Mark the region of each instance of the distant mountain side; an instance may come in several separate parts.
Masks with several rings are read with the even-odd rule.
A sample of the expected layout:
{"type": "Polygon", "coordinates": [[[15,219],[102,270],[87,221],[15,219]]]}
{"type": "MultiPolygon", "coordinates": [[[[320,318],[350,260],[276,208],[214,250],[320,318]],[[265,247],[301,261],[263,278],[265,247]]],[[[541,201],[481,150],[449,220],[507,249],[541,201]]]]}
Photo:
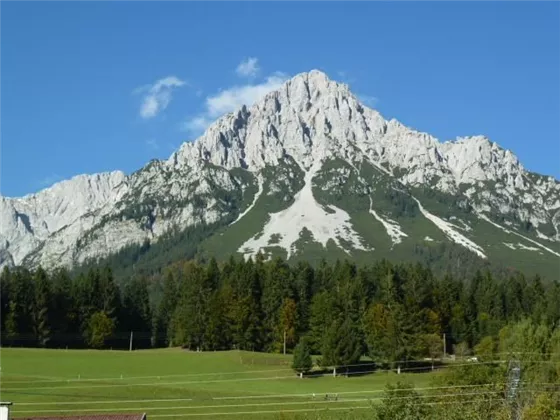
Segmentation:
{"type": "Polygon", "coordinates": [[[168,260],[196,255],[225,258],[233,254],[253,257],[260,251],[269,258],[278,255],[294,261],[345,258],[361,261],[384,258],[395,260],[430,260],[441,267],[473,260],[551,277],[558,276],[560,264],[560,181],[527,171],[513,154],[482,136],[468,137],[442,143],[430,135],[412,130],[394,119],[387,121],[376,111],[363,106],[347,86],[331,80],[320,71],[299,74],[249,108],[244,107],[219,119],[196,141],[184,144],[166,161],[152,161],[131,176],[118,172],[79,176],[32,195],[19,198],[0,197],[0,266],[59,266],[73,267],[120,253],[138,254],[135,260],[160,253],[168,260]]]}

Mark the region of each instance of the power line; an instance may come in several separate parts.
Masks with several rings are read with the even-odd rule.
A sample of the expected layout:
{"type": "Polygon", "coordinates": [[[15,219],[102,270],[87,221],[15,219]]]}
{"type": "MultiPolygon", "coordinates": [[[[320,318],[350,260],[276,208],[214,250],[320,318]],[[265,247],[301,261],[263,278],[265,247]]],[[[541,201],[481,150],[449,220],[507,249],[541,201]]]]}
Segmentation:
{"type": "MultiPolygon", "coordinates": [[[[35,390],[70,389],[110,388],[117,387],[148,386],[157,386],[178,385],[211,383],[252,381],[267,380],[296,379],[295,375],[287,376],[267,376],[255,378],[214,379],[195,381],[152,382],[146,383],[121,383],[129,379],[109,379],[122,382],[120,383],[105,384],[81,386],[53,386],[31,387],[18,387],[6,389],[6,385],[5,381],[3,391],[6,393],[13,393],[14,391],[35,390]]],[[[481,362],[461,364],[449,364],[440,366],[439,369],[443,369],[454,368],[464,366],[476,366],[500,363],[505,363],[505,361],[493,361],[491,362],[481,362]]],[[[393,372],[394,369],[376,369],[346,373],[347,376],[374,373],[384,373],[393,372]]],[[[402,368],[401,371],[408,372],[428,369],[425,367],[414,367],[410,368],[402,368]]],[[[291,369],[283,369],[281,370],[266,370],[262,373],[271,372],[276,372],[291,371],[291,369]]],[[[324,372],[316,374],[306,375],[308,377],[318,377],[325,376],[324,372]]],[[[555,363],[551,361],[540,361],[543,363],[555,363]]],[[[81,380],[72,380],[72,382],[80,382],[81,380]]],[[[28,383],[45,383],[31,381],[28,383]]],[[[70,378],[65,381],[70,384],[70,378]]],[[[64,380],[59,381],[64,383],[64,380]]]]}
{"type": "MultiPolygon", "coordinates": [[[[69,378],[60,377],[59,379],[19,381],[7,381],[11,384],[18,383],[38,383],[53,383],[62,382],[71,383],[75,382],[106,381],[115,381],[143,379],[160,379],[188,377],[213,376],[277,372],[283,372],[294,371],[290,368],[284,368],[282,369],[270,369],[250,371],[222,372],[216,372],[189,374],[161,375],[143,376],[99,378],[85,378],[67,377],[69,378]]],[[[437,366],[437,369],[466,366],[475,366],[507,363],[503,360],[494,360],[496,361],[459,363],[449,363],[437,366]]],[[[366,366],[375,366],[379,364],[372,362],[370,363],[360,363],[356,364],[340,365],[324,367],[324,369],[330,369],[334,368],[339,369],[351,367],[366,366]]],[[[383,373],[395,371],[397,369],[375,369],[366,371],[348,372],[347,375],[351,375],[376,372],[383,373]]],[[[431,367],[427,366],[406,367],[399,369],[403,371],[427,370],[431,367]]],[[[400,362],[417,363],[421,362],[425,363],[429,361],[423,360],[410,360],[400,362]]],[[[317,375],[306,375],[307,377],[322,376],[322,373],[317,375]]],[[[42,387],[36,389],[56,389],[49,387],[42,387]]],[[[540,361],[544,363],[554,363],[551,361],[540,361]]],[[[130,385],[140,386],[144,384],[131,384],[130,385]]],[[[13,375],[18,376],[21,374],[14,374],[13,375]]],[[[21,389],[31,389],[26,387],[21,389]]]]}
{"type": "MultiPolygon", "coordinates": [[[[255,396],[251,395],[247,396],[214,397],[211,399],[216,400],[252,399],[280,398],[293,397],[308,397],[313,395],[315,393],[302,393],[298,394],[266,394],[255,396]]],[[[487,384],[465,385],[455,385],[428,387],[414,388],[414,390],[419,391],[451,389],[474,388],[497,385],[502,385],[506,383],[485,383],[487,384]]],[[[39,405],[58,405],[56,404],[73,405],[90,404],[97,403],[101,404],[105,401],[69,401],[51,402],[30,402],[18,403],[18,406],[39,405]]],[[[337,393],[347,395],[345,394],[378,393],[385,392],[384,388],[379,390],[353,391],[330,391],[326,393],[330,394],[337,393]]],[[[184,401],[187,399],[159,399],[155,400],[140,400],[139,402],[161,402],[184,401]]],[[[118,403],[137,402],[136,400],[120,400],[116,401],[109,401],[113,403],[118,403]]],[[[407,390],[410,388],[395,388],[393,390],[407,390]]],[[[315,394],[319,394],[317,391],[315,394]]]]}
{"type": "MultiPolygon", "coordinates": [[[[237,404],[209,405],[165,407],[137,407],[117,408],[95,409],[89,409],[39,410],[43,413],[61,413],[84,412],[128,411],[137,410],[143,411],[150,410],[154,411],[182,409],[193,409],[222,408],[232,408],[247,407],[270,406],[293,405],[319,404],[370,401],[380,400],[386,397],[375,397],[371,398],[351,399],[346,399],[322,401],[306,401],[286,402],[254,403],[237,404]]],[[[392,397],[392,399],[404,400],[413,399],[442,398],[487,395],[499,393],[502,391],[485,391],[483,392],[478,392],[451,394],[443,394],[421,395],[392,397]]],[[[14,410],[14,413],[34,413],[38,410],[14,410]]]]}

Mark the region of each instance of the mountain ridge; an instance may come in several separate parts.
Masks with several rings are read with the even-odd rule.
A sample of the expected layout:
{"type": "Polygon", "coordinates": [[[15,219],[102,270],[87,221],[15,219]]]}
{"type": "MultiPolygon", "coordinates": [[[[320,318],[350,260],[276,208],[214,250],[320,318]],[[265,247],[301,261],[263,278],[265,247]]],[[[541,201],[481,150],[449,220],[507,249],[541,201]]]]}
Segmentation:
{"type": "MultiPolygon", "coordinates": [[[[171,229],[218,222],[233,213],[238,216],[230,228],[258,209],[260,201],[268,200],[268,211],[259,231],[242,242],[257,248],[247,252],[236,246],[230,250],[247,256],[269,248],[280,248],[289,256],[294,254],[303,234],[326,249],[331,242],[351,256],[355,251],[375,251],[375,246],[362,244],[364,234],[355,229],[356,208],[360,208],[380,224],[384,234],[410,240],[413,236],[405,232],[394,205],[377,208],[391,194],[403,195],[390,200],[404,200],[435,225],[446,238],[486,257],[483,249],[464,227],[482,222],[495,224],[524,238],[524,247],[560,256],[555,250],[560,242],[560,184],[557,180],[527,171],[514,154],[483,136],[459,137],[452,141],[441,142],[431,135],[411,129],[394,119],[385,120],[380,113],[361,104],[346,85],[332,81],[322,72],[314,70],[297,75],[250,107],[245,106],[218,119],[196,141],[184,143],[166,160],[153,160],[129,176],[117,171],[74,177],[37,193],[18,198],[0,197],[0,265],[73,265],[114,253],[128,244],[155,241],[171,229]],[[453,201],[457,214],[468,208],[460,229],[426,205],[423,195],[440,194],[439,199],[453,201]],[[352,182],[352,188],[342,194],[360,201],[359,207],[344,209],[321,195],[319,184],[337,186],[342,182],[352,182]],[[317,218],[301,221],[294,215],[313,208],[317,218]],[[292,220],[295,231],[286,231],[283,222],[292,220]],[[385,191],[382,196],[372,199],[376,187],[385,191]],[[386,192],[395,189],[405,192],[386,192]]],[[[502,240],[510,251],[535,252],[502,240]]]]}

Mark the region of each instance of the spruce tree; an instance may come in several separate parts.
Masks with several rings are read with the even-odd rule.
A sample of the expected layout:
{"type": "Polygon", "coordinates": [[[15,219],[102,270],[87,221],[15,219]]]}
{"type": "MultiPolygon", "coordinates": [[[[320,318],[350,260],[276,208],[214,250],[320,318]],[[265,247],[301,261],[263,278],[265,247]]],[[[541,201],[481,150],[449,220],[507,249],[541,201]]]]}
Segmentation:
{"type": "Polygon", "coordinates": [[[107,265],[101,271],[99,275],[99,289],[101,293],[101,309],[111,318],[115,319],[119,311],[121,302],[119,290],[115,283],[112,271],[107,265]]]}
{"type": "Polygon", "coordinates": [[[299,373],[301,378],[305,372],[306,373],[311,370],[312,366],[312,361],[309,344],[306,338],[302,337],[299,341],[294,350],[293,360],[292,367],[295,371],[299,373]]]}
{"type": "Polygon", "coordinates": [[[32,316],[33,318],[33,328],[36,340],[39,346],[45,346],[49,340],[51,335],[51,328],[49,320],[52,293],[51,292],[50,281],[46,273],[42,268],[38,268],[35,273],[34,280],[35,285],[34,289],[35,293],[33,304],[32,316]]]}
{"type": "Polygon", "coordinates": [[[344,367],[344,371],[348,371],[349,366],[357,363],[362,355],[362,344],[358,334],[357,328],[353,324],[349,317],[344,318],[339,318],[332,323],[328,329],[323,343],[321,352],[322,358],[321,364],[324,366],[344,367]]]}

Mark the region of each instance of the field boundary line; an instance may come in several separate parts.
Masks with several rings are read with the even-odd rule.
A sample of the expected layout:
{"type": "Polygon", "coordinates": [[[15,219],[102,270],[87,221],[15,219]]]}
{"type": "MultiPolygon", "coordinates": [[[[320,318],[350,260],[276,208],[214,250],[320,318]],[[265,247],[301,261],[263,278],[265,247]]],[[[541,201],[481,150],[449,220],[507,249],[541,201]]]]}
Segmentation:
{"type": "Polygon", "coordinates": [[[11,383],[43,383],[66,382],[79,382],[108,381],[144,379],[151,379],[170,378],[175,377],[179,378],[184,377],[189,377],[227,375],[252,374],[255,373],[280,372],[287,371],[294,371],[290,368],[285,368],[283,369],[273,369],[253,371],[246,371],[224,372],[219,373],[217,372],[208,373],[186,374],[159,375],[143,376],[133,376],[127,377],[123,375],[122,377],[92,378],[83,378],[70,377],[55,379],[57,377],[43,377],[46,378],[52,378],[51,380],[27,381],[8,381],[11,383]]]}
{"type": "MultiPolygon", "coordinates": [[[[274,376],[268,377],[246,378],[224,379],[213,379],[198,381],[155,382],[143,383],[122,383],[125,379],[113,379],[121,383],[113,383],[96,385],[78,386],[56,386],[34,387],[20,387],[12,388],[6,387],[4,382],[4,392],[9,393],[13,393],[13,391],[36,390],[69,389],[81,389],[102,388],[144,386],[169,386],[178,385],[197,384],[250,381],[292,379],[300,379],[295,373],[289,376],[274,376]]],[[[375,370],[354,372],[338,375],[341,376],[347,376],[374,373],[386,373],[393,372],[394,368],[387,370],[375,370]]],[[[462,365],[443,365],[439,369],[464,366],[474,366],[484,364],[489,364],[494,362],[469,363],[462,365]]],[[[401,372],[407,372],[415,370],[426,370],[425,366],[418,368],[408,368],[401,369],[401,372]]],[[[330,373],[314,374],[306,375],[306,378],[326,376],[330,376],[330,373]]],[[[78,380],[73,382],[79,382],[78,380]]],[[[67,382],[70,383],[69,379],[67,382]]]]}
{"type": "MultiPolygon", "coordinates": [[[[275,410],[260,411],[232,412],[222,412],[200,413],[169,414],[151,415],[150,418],[179,417],[212,416],[217,416],[224,415],[226,416],[241,415],[274,414],[279,413],[285,413],[308,412],[315,411],[319,412],[338,411],[345,411],[357,409],[370,409],[374,408],[371,405],[367,406],[334,407],[299,409],[275,410]]],[[[489,403],[495,401],[500,401],[505,399],[503,398],[494,398],[489,400],[482,400],[476,399],[461,401],[461,404],[476,402],[489,403]]],[[[453,404],[459,402],[453,401],[444,401],[440,402],[433,402],[419,403],[415,405],[426,405],[453,404]]]]}
{"type": "Polygon", "coordinates": [[[102,401],[73,401],[53,402],[51,401],[42,403],[40,402],[29,402],[17,403],[17,406],[35,406],[58,405],[77,405],[100,404],[110,404],[133,403],[140,403],[163,402],[193,401],[193,398],[180,398],[178,399],[172,399],[134,400],[124,400],[102,401]]]}
{"type": "Polygon", "coordinates": [[[206,416],[214,416],[225,415],[229,416],[234,415],[250,415],[265,414],[288,413],[304,412],[317,411],[339,411],[359,409],[367,409],[372,407],[370,406],[353,406],[349,407],[319,408],[298,409],[280,410],[255,411],[241,412],[223,412],[201,413],[170,414],[152,415],[151,418],[170,417],[183,417],[206,416]]]}
{"type": "MultiPolygon", "coordinates": [[[[359,394],[378,393],[385,392],[384,388],[375,390],[347,391],[326,391],[306,393],[290,394],[269,394],[223,397],[212,397],[212,400],[232,400],[255,399],[278,398],[294,397],[299,398],[309,397],[315,395],[319,396],[327,394],[338,394],[342,395],[353,394],[359,394]]],[[[92,401],[65,401],[55,402],[51,401],[47,402],[28,402],[18,403],[18,406],[36,406],[59,405],[82,405],[95,404],[116,403],[114,404],[145,402],[143,403],[160,402],[192,401],[195,400],[191,398],[185,399],[179,399],[169,398],[171,399],[135,400],[92,401]]],[[[414,388],[415,390],[420,391],[447,389],[473,388],[496,385],[503,385],[506,383],[485,383],[487,384],[463,385],[457,385],[430,387],[426,387],[414,388]]],[[[395,392],[406,388],[394,388],[395,392]]],[[[534,385],[550,385],[545,383],[538,383],[534,385]]]]}
{"type": "MultiPolygon", "coordinates": [[[[8,373],[8,375],[30,377],[44,378],[46,380],[32,381],[8,381],[11,383],[38,383],[61,382],[75,382],[98,381],[128,380],[143,379],[192,377],[206,376],[229,375],[275,372],[292,371],[291,367],[281,369],[269,369],[248,371],[216,372],[185,374],[158,375],[142,376],[90,378],[78,379],[74,376],[70,377],[39,376],[35,375],[28,375],[13,373],[8,373]]],[[[453,362],[436,366],[436,369],[451,367],[482,365],[500,363],[506,363],[506,360],[493,360],[495,361],[479,362],[457,363],[453,362]]],[[[351,367],[364,366],[362,367],[379,365],[379,363],[373,362],[365,362],[366,363],[330,366],[325,366],[324,369],[342,369],[351,367]]],[[[429,366],[402,367],[401,372],[426,369],[424,370],[429,370],[429,366]]],[[[419,359],[414,360],[392,362],[395,363],[415,363],[422,362],[426,363],[430,360],[419,359]]],[[[393,372],[397,370],[395,367],[391,369],[375,369],[374,372],[393,372]]],[[[531,363],[547,363],[551,361],[529,361],[531,363]]],[[[367,373],[372,371],[362,371],[354,373],[350,372],[347,374],[352,374],[367,373]]],[[[2,376],[6,376],[6,372],[2,372],[2,376]]]]}
{"type": "MultiPolygon", "coordinates": [[[[61,413],[84,412],[128,411],[135,410],[147,411],[175,410],[188,409],[192,410],[214,408],[235,408],[250,407],[273,406],[306,405],[304,404],[330,404],[367,401],[382,400],[385,396],[379,396],[371,398],[324,400],[294,401],[273,402],[261,403],[229,404],[219,405],[205,405],[162,407],[146,407],[140,408],[136,407],[128,408],[85,409],[47,410],[39,410],[43,413],[61,413]]],[[[487,395],[501,393],[501,390],[490,391],[463,393],[441,394],[416,395],[412,396],[393,397],[393,399],[403,400],[412,399],[416,399],[460,397],[482,395],[487,395]]],[[[38,410],[14,410],[13,413],[36,413],[38,410]]]]}
{"type": "MultiPolygon", "coordinates": [[[[313,395],[313,393],[307,393],[303,394],[275,394],[252,396],[217,397],[214,397],[215,400],[242,399],[277,398],[288,397],[304,397],[313,395]]],[[[445,389],[470,388],[506,384],[504,383],[487,383],[489,384],[467,385],[455,385],[451,386],[429,387],[414,388],[415,391],[445,389]]],[[[345,391],[339,391],[341,392],[334,391],[315,393],[316,395],[333,394],[339,393],[343,395],[347,394],[376,393],[381,393],[387,391],[384,389],[377,389],[379,390],[345,391]]],[[[406,390],[408,388],[395,388],[394,391],[406,390]]]]}
{"type": "MultiPolygon", "coordinates": [[[[251,407],[270,406],[293,405],[320,404],[339,404],[344,403],[368,401],[367,397],[366,398],[357,399],[318,401],[309,400],[311,401],[280,402],[258,403],[240,404],[210,405],[186,406],[164,407],[121,408],[115,409],[110,408],[104,409],[87,409],[83,410],[79,409],[63,410],[40,410],[41,412],[50,413],[65,413],[78,412],[115,411],[124,411],[137,410],[141,411],[154,410],[158,411],[167,410],[176,410],[189,409],[193,410],[213,408],[236,408],[251,407]]],[[[33,413],[38,412],[34,410],[14,411],[14,413],[33,413]]]]}

